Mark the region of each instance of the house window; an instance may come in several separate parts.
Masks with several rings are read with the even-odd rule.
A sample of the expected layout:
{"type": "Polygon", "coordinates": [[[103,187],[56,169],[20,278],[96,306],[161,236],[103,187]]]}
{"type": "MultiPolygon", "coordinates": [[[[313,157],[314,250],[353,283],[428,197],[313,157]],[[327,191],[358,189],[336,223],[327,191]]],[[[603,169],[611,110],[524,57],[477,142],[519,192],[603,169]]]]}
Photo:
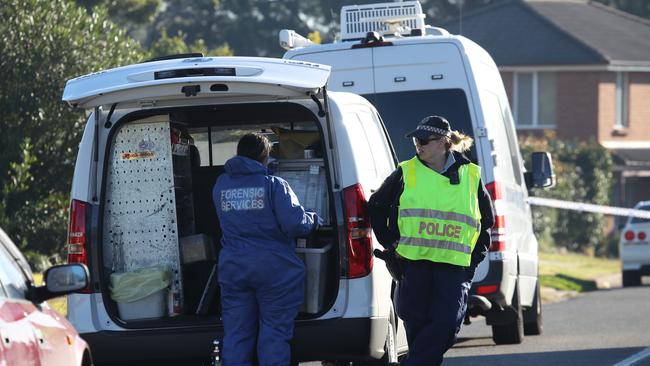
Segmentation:
{"type": "Polygon", "coordinates": [[[629,112],[629,84],[628,73],[621,72],[617,72],[616,85],[616,114],[615,127],[620,128],[627,128],[629,125],[628,110],[629,112]]]}
{"type": "Polygon", "coordinates": [[[556,77],[555,73],[549,72],[518,72],[514,74],[513,86],[514,94],[513,106],[516,123],[517,128],[554,128],[556,124],[556,77]]]}

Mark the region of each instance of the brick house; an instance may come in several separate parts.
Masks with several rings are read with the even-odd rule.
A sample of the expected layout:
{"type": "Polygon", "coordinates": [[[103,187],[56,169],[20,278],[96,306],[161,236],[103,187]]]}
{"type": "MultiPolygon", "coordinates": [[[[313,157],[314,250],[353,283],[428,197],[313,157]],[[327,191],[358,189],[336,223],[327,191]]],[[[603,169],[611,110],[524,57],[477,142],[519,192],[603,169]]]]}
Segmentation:
{"type": "Polygon", "coordinates": [[[650,22],[646,20],[591,1],[575,0],[510,0],[496,3],[442,25],[452,33],[461,34],[477,42],[492,55],[500,69],[509,98],[519,133],[539,133],[544,130],[554,130],[559,138],[586,140],[593,139],[613,152],[615,160],[615,198],[613,204],[629,207],[638,201],[650,199],[650,173],[650,22]]]}

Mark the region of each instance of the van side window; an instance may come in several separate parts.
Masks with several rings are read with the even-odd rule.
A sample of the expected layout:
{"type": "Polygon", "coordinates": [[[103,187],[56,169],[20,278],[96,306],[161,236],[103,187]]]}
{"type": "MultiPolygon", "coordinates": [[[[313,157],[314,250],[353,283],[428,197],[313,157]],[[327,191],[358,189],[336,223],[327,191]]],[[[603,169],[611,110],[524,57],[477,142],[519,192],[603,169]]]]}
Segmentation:
{"type": "Polygon", "coordinates": [[[510,122],[505,119],[498,96],[490,91],[486,90],[479,90],[479,95],[482,100],[484,108],[483,112],[486,126],[488,130],[488,135],[489,139],[494,141],[493,146],[493,154],[496,153],[497,169],[501,164],[506,174],[512,174],[517,184],[521,184],[521,174],[518,161],[518,154],[516,140],[514,145],[508,133],[507,128],[510,122]]]}
{"type": "Polygon", "coordinates": [[[381,178],[388,176],[394,169],[394,160],[387,140],[383,130],[381,127],[381,123],[377,115],[367,108],[363,108],[358,110],[358,116],[362,123],[362,127],[364,130],[368,141],[371,141],[370,146],[376,170],[377,176],[381,178]]]}
{"type": "MultiPolygon", "coordinates": [[[[461,89],[442,89],[438,90],[415,90],[370,94],[362,95],[375,106],[381,116],[390,135],[398,159],[402,161],[412,158],[416,152],[411,139],[407,139],[403,136],[412,130],[422,118],[431,115],[442,115],[450,121],[452,128],[472,137],[474,133],[466,93],[461,89]]],[[[467,155],[473,162],[477,163],[477,153],[475,143],[467,155]]]]}
{"type": "Polygon", "coordinates": [[[207,128],[193,131],[190,134],[194,140],[194,144],[198,151],[200,162],[200,167],[210,166],[210,157],[209,136],[209,132],[207,128]]]}
{"type": "Polygon", "coordinates": [[[376,161],[371,146],[369,138],[364,127],[364,122],[357,112],[346,113],[346,117],[351,143],[351,147],[353,151],[353,155],[359,174],[360,181],[375,180],[377,177],[376,161]]]}
{"type": "Polygon", "coordinates": [[[199,155],[201,167],[214,166],[223,166],[227,160],[236,155],[238,139],[244,134],[234,129],[217,129],[207,128],[191,129],[190,134],[194,140],[194,144],[197,148],[199,155]]]}
{"type": "Polygon", "coordinates": [[[505,125],[506,133],[508,140],[508,145],[512,162],[513,172],[515,179],[518,185],[522,185],[522,160],[514,127],[514,123],[508,103],[501,104],[499,101],[500,108],[505,125]]]}
{"type": "Polygon", "coordinates": [[[315,157],[322,157],[322,148],[318,139],[319,133],[315,124],[311,121],[298,121],[300,122],[257,125],[253,124],[247,125],[232,125],[228,126],[191,128],[189,132],[193,139],[198,152],[201,167],[216,166],[222,166],[231,158],[236,155],[238,141],[246,132],[257,131],[263,133],[269,139],[273,146],[271,154],[272,159],[279,153],[281,158],[288,159],[302,159],[304,155],[303,148],[315,149],[315,157]],[[302,146],[301,144],[315,139],[318,141],[312,145],[302,146]]]}

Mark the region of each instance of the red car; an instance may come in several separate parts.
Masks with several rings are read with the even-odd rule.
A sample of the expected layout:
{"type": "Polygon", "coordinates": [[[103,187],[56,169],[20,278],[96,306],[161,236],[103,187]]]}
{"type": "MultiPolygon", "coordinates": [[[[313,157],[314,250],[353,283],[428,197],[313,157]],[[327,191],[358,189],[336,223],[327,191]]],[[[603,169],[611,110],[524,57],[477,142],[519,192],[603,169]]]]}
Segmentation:
{"type": "Polygon", "coordinates": [[[27,262],[18,249],[2,229],[0,229],[0,365],[15,366],[21,365],[40,366],[89,366],[93,363],[88,345],[78,334],[66,318],[49,307],[45,300],[70,293],[88,287],[88,269],[81,264],[54,266],[48,269],[43,276],[45,285],[38,287],[34,285],[32,272],[27,262]]]}

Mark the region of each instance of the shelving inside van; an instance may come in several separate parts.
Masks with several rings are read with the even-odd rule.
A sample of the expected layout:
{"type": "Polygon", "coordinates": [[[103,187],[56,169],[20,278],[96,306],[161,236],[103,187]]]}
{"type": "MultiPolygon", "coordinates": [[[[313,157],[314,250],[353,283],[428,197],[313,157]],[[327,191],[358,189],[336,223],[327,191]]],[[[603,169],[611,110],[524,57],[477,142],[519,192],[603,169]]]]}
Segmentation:
{"type": "Polygon", "coordinates": [[[260,103],[254,104],[166,109],[154,113],[127,115],[114,129],[106,154],[106,170],[103,188],[101,237],[102,241],[103,285],[109,285],[111,274],[164,265],[169,271],[169,286],[165,289],[166,309],[162,317],[157,313],[143,313],[139,318],[123,321],[107,290],[104,300],[112,317],[128,327],[174,324],[209,320],[218,323],[220,314],[218,285],[216,281],[217,259],[221,244],[221,230],[212,199],[212,189],[227,160],[236,154],[236,146],[240,137],[249,132],[260,132],[269,137],[273,145],[268,173],[284,178],[288,182],[305,208],[318,213],[326,222],[318,231],[308,237],[296,239],[296,253],[307,265],[305,301],[298,318],[314,318],[325,312],[333,302],[338,291],[339,267],[339,242],[332,223],[336,223],[332,208],[333,200],[323,133],[312,112],[295,103],[260,103]]]}

